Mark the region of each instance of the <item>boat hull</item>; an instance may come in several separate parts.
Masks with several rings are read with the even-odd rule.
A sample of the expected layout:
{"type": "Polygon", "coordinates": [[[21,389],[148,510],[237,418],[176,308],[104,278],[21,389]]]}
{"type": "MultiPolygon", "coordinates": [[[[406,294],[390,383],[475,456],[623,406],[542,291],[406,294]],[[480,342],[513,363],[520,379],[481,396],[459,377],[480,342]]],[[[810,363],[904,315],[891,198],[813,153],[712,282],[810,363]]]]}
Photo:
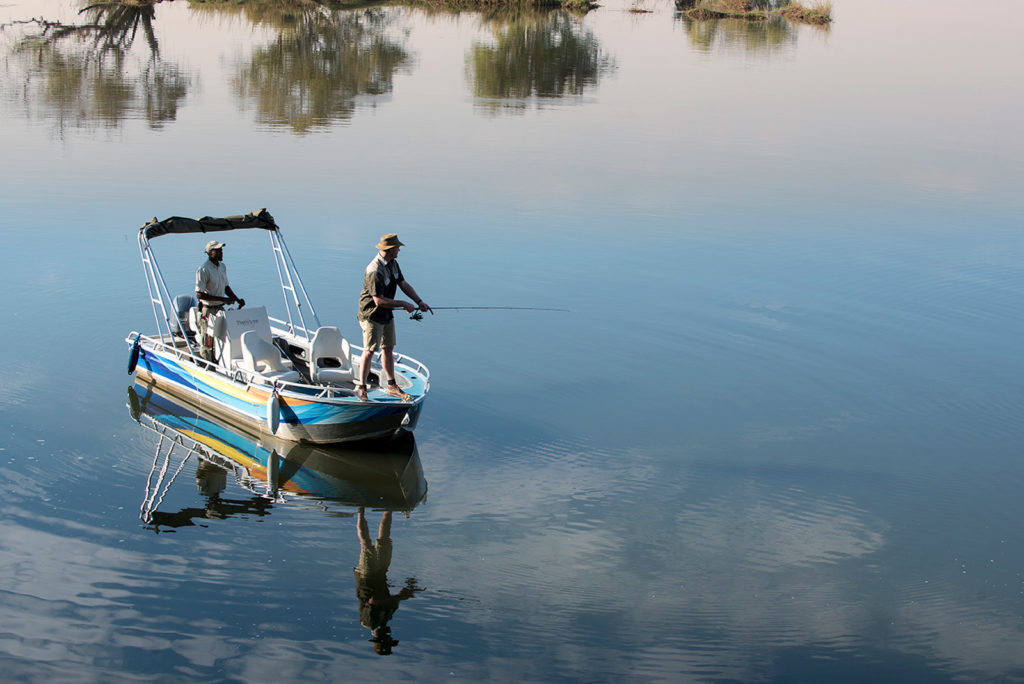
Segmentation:
{"type": "Polygon", "coordinates": [[[137,377],[179,397],[224,420],[263,435],[293,441],[327,444],[391,437],[402,429],[412,431],[422,410],[422,396],[412,402],[386,401],[363,402],[342,397],[319,397],[313,394],[234,380],[220,373],[200,367],[189,358],[164,352],[143,342],[136,367],[137,377]],[[277,393],[280,410],[278,428],[272,435],[268,425],[267,406],[273,391],[277,393]]]}

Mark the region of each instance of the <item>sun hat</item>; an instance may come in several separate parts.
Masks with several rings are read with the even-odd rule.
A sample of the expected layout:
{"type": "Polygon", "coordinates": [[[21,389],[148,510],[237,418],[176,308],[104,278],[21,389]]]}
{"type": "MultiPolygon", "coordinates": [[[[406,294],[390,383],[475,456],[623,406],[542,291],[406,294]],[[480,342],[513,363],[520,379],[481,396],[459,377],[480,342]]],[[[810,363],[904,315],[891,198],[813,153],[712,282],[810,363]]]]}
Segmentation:
{"type": "Polygon", "coordinates": [[[398,238],[397,234],[392,233],[388,234],[382,235],[379,242],[376,247],[381,250],[386,250],[405,245],[398,238]]]}
{"type": "Polygon", "coordinates": [[[211,240],[206,244],[205,251],[207,253],[214,249],[219,249],[225,247],[227,243],[223,243],[215,240],[211,240]]]}

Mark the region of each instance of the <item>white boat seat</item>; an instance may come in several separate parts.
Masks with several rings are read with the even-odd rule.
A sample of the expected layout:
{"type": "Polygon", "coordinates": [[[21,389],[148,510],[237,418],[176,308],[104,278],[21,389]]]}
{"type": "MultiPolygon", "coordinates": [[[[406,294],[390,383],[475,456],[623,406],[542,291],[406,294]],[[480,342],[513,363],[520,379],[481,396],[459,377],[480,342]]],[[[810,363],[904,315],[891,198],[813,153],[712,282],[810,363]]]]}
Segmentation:
{"type": "Polygon", "coordinates": [[[174,313],[181,326],[180,331],[174,322],[170,318],[168,321],[172,327],[172,332],[183,332],[186,334],[197,332],[191,325],[192,310],[196,305],[196,300],[191,294],[182,294],[175,297],[173,301],[174,309],[174,313]]]}
{"type": "Polygon", "coordinates": [[[341,334],[337,327],[329,326],[322,326],[316,331],[311,343],[309,357],[310,378],[313,383],[345,383],[353,381],[354,375],[351,358],[350,344],[341,334]]]}
{"type": "Polygon", "coordinates": [[[243,334],[248,331],[255,331],[259,337],[269,342],[273,338],[265,306],[252,306],[244,309],[226,309],[217,314],[214,320],[213,335],[217,342],[218,352],[218,357],[222,366],[227,369],[237,367],[242,361],[242,347],[240,339],[243,334]]]}
{"type": "Polygon", "coordinates": [[[288,382],[301,382],[300,374],[295,371],[289,370],[284,364],[279,349],[270,342],[259,336],[255,330],[244,332],[241,337],[242,359],[240,364],[242,368],[257,374],[266,379],[288,382]]]}

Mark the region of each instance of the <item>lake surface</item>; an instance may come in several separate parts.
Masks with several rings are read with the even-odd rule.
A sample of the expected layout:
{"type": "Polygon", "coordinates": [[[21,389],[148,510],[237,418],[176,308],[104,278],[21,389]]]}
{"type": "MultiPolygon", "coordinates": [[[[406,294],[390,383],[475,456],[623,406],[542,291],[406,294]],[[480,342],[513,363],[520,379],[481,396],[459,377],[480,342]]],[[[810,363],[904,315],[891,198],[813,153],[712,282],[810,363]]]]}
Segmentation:
{"type": "MultiPolygon", "coordinates": [[[[21,681],[568,681],[611,682],[1024,681],[1024,359],[1024,194],[1021,3],[837,1],[831,30],[782,23],[689,22],[666,1],[612,2],[581,18],[563,13],[448,13],[400,7],[289,13],[171,1],[119,14],[55,0],[2,3],[0,254],[7,320],[0,344],[0,662],[6,679],[21,681]],[[175,451],[153,430],[202,420],[168,413],[126,374],[128,332],[154,328],[137,252],[136,232],[150,217],[232,215],[266,206],[280,224],[321,318],[353,337],[361,275],[380,233],[399,232],[403,272],[430,305],[557,307],[572,312],[442,311],[418,323],[399,318],[398,349],[428,364],[433,387],[414,438],[382,452],[297,452],[282,462],[277,494],[250,472],[175,451]],[[370,540],[390,516],[391,563],[370,588],[358,578],[360,506],[370,540]],[[382,588],[393,646],[370,641],[367,595],[382,588]]],[[[279,302],[265,243],[230,233],[225,254],[233,288],[251,304],[279,302]]],[[[172,291],[190,292],[205,236],[163,238],[154,245],[172,291]]]]}

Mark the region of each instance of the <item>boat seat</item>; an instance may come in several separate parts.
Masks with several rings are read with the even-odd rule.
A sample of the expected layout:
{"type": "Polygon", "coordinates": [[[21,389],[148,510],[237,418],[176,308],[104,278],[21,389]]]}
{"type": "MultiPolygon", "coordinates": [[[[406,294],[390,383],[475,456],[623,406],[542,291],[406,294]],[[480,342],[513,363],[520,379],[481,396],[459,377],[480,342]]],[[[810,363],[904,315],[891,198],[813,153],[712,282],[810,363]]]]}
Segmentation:
{"type": "Polygon", "coordinates": [[[354,375],[351,358],[350,344],[341,334],[337,327],[329,326],[322,326],[316,331],[311,343],[309,356],[310,378],[313,383],[347,383],[353,381],[354,375]]]}
{"type": "Polygon", "coordinates": [[[257,335],[269,343],[272,339],[272,334],[265,306],[254,306],[243,309],[224,309],[214,318],[213,335],[217,342],[218,352],[218,357],[222,366],[228,370],[241,366],[243,358],[242,351],[241,336],[248,331],[255,331],[257,335]]]}
{"type": "Polygon", "coordinates": [[[174,314],[180,324],[180,328],[169,318],[168,322],[171,324],[172,331],[176,333],[184,332],[187,335],[193,335],[198,331],[198,327],[193,325],[194,317],[194,311],[197,304],[195,297],[189,294],[176,295],[173,302],[174,308],[174,314]]]}
{"type": "Polygon", "coordinates": [[[298,372],[289,369],[284,365],[280,350],[270,342],[261,337],[254,329],[242,334],[241,339],[242,358],[240,366],[246,370],[253,372],[266,379],[287,382],[300,382],[301,378],[298,372]]]}

